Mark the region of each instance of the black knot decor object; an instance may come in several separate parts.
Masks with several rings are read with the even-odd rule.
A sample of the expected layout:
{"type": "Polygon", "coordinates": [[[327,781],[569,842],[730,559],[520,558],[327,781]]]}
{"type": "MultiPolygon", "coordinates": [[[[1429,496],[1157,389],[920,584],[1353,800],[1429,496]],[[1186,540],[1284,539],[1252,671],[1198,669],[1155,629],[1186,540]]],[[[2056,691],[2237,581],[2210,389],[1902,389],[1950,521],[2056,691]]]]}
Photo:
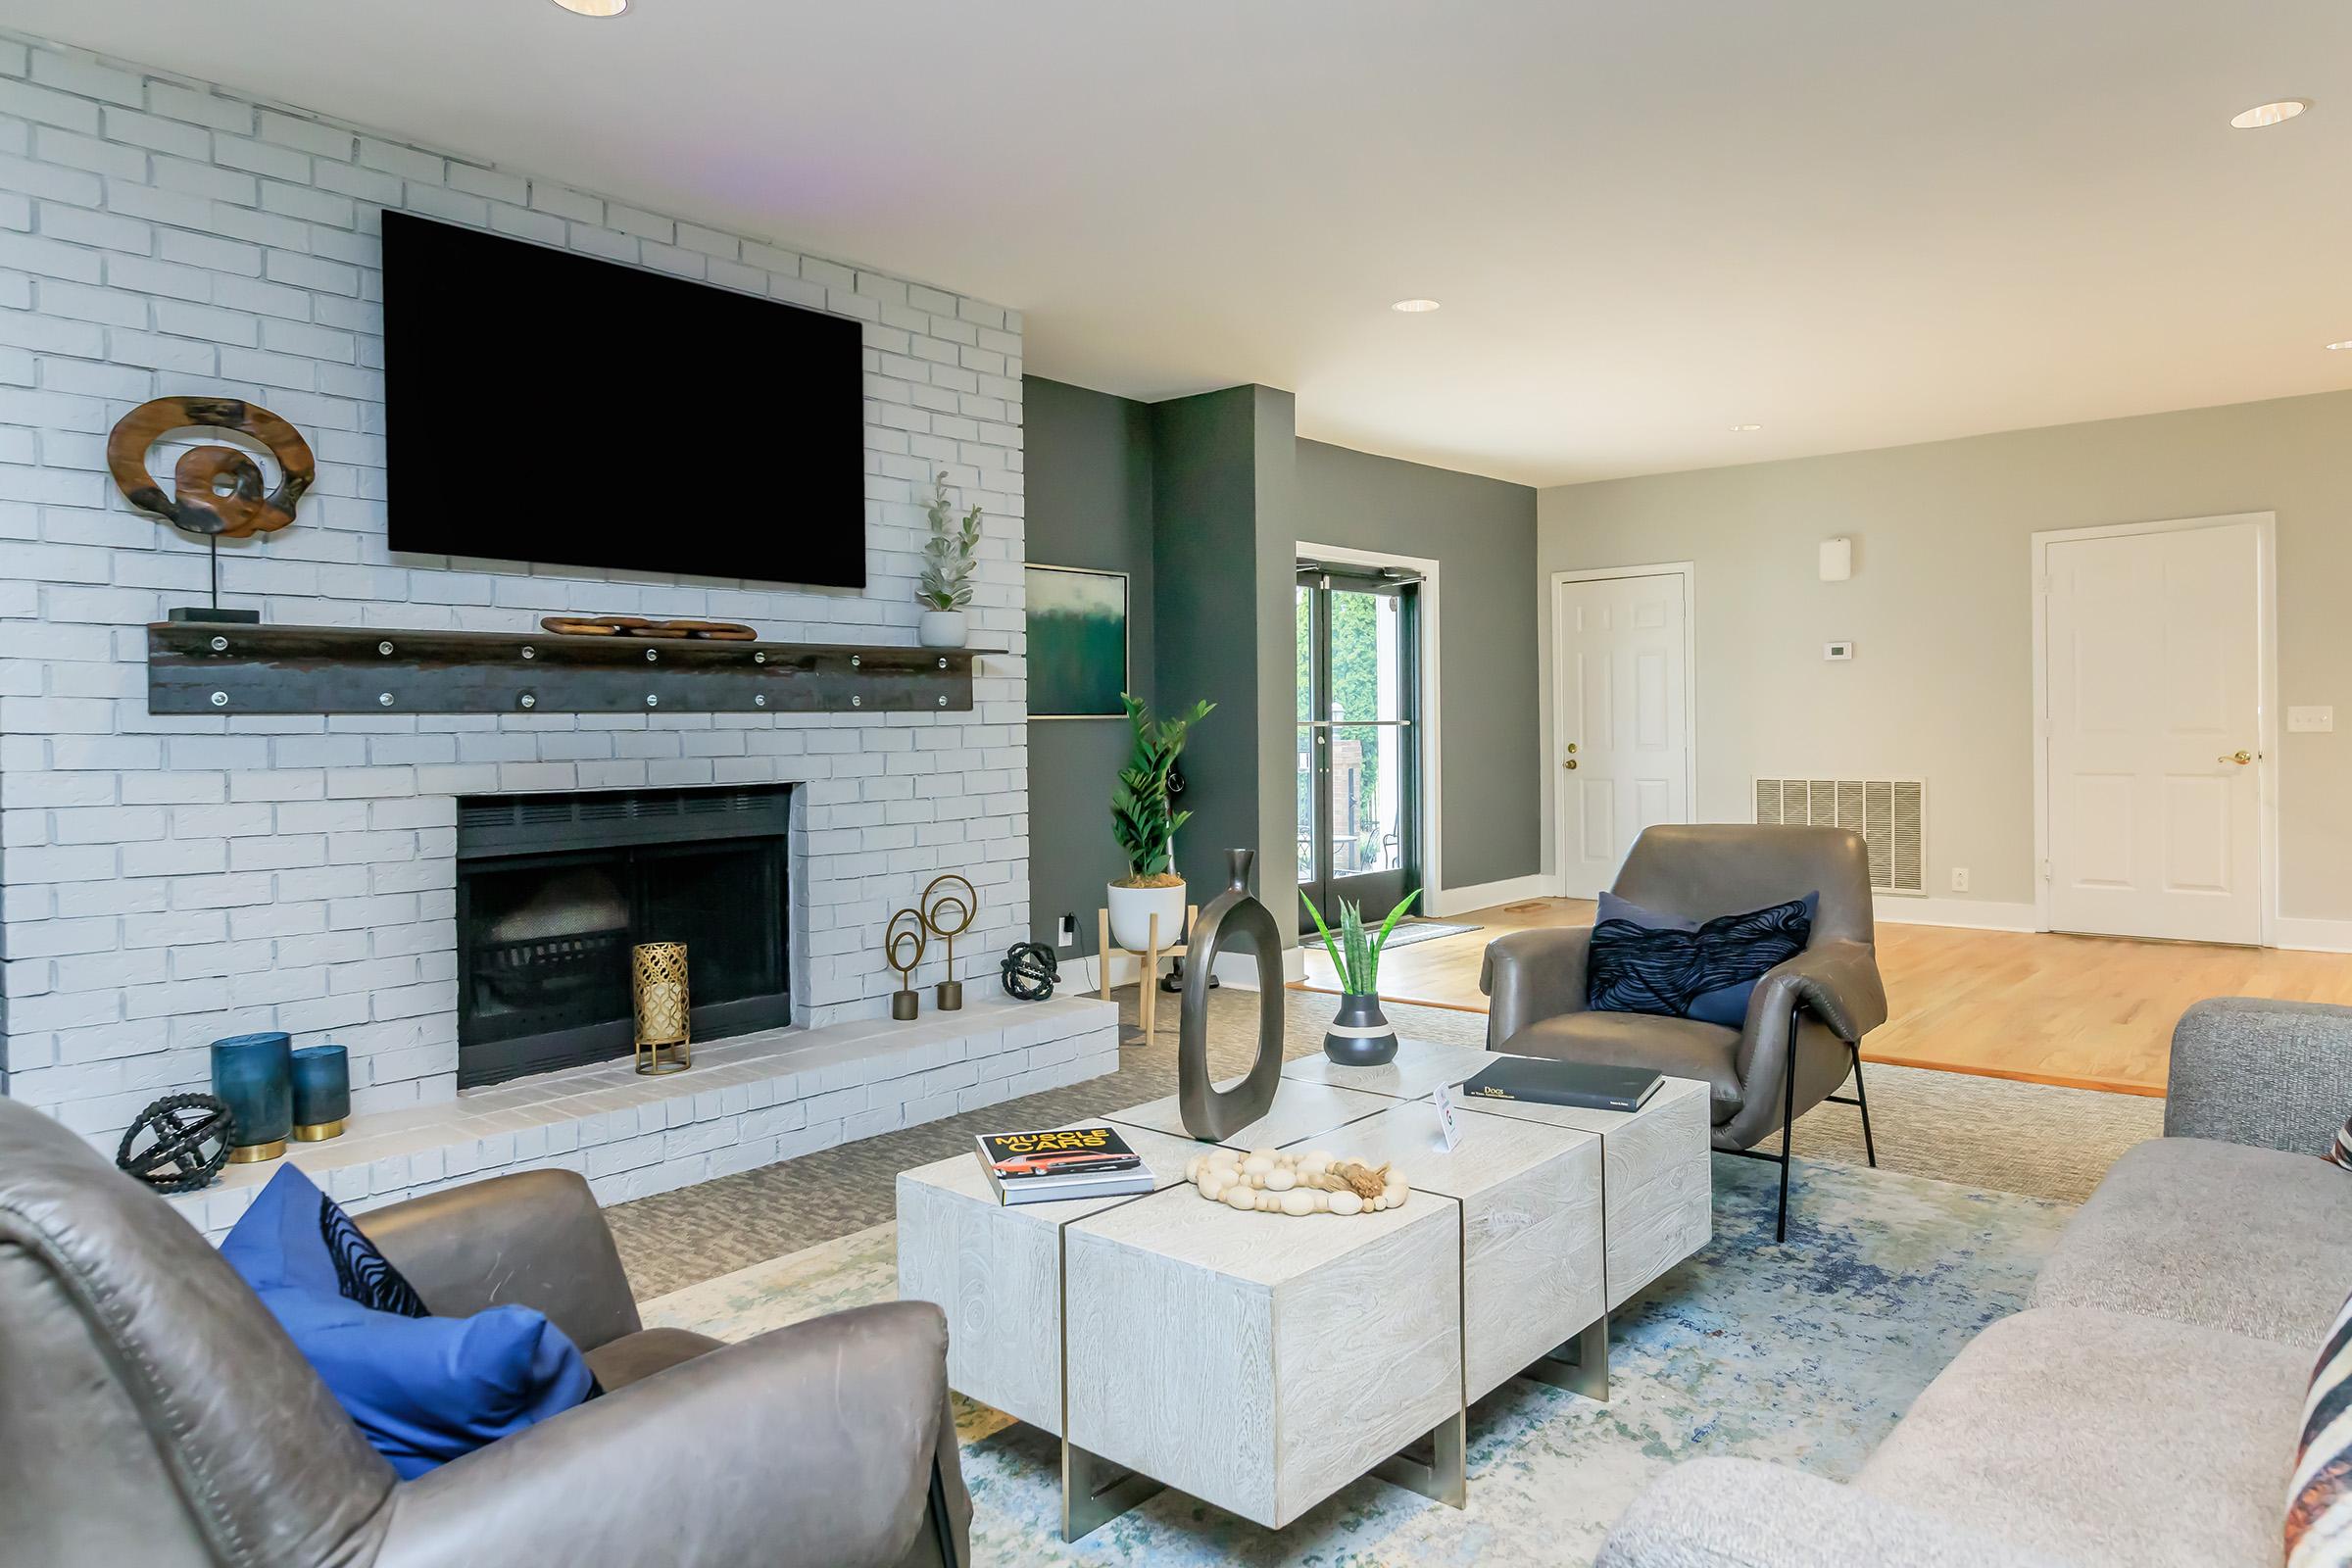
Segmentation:
{"type": "Polygon", "coordinates": [[[1015,1000],[1034,1002],[1050,999],[1058,980],[1058,961],[1055,953],[1044,943],[1026,942],[1013,945],[1002,961],[1000,968],[1004,992],[1015,1000]]]}
{"type": "Polygon", "coordinates": [[[143,1109],[124,1133],[115,1158],[119,1168],[163,1194],[197,1192],[215,1180],[227,1163],[234,1139],[234,1119],[225,1102],[211,1094],[186,1094],[162,1098],[143,1109]]]}

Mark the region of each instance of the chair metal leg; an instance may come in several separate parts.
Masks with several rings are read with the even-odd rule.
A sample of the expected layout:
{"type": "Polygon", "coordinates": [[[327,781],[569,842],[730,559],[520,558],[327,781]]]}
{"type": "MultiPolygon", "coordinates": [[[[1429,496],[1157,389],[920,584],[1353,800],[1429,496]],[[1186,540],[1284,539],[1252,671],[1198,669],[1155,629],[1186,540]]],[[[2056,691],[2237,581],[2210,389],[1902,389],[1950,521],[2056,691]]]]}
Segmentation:
{"type": "Polygon", "coordinates": [[[1853,1073],[1856,1095],[1856,1104],[1859,1109],[1868,1164],[1876,1169],[1875,1142],[1873,1136],[1862,1063],[1859,1054],[1859,1047],[1858,1042],[1849,1044],[1853,1062],[1853,1073]]]}
{"type": "Polygon", "coordinates": [[[1781,1169],[1779,1206],[1776,1228],[1776,1244],[1785,1244],[1789,1177],[1792,1162],[1791,1150],[1794,1093],[1794,1071],[1798,1043],[1798,1015],[1792,1014],[1784,1072],[1784,1121],[1780,1157],[1781,1169]]]}

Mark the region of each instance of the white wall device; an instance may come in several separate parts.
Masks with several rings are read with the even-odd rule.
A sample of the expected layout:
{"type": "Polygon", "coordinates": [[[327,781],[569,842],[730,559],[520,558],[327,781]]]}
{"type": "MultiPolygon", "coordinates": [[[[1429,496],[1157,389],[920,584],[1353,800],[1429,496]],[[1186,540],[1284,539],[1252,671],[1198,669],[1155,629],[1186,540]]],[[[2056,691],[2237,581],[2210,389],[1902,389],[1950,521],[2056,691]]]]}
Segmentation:
{"type": "Polygon", "coordinates": [[[1840,640],[1824,643],[1824,659],[1833,662],[1850,661],[1854,656],[1854,645],[1849,641],[1840,640]]]}
{"type": "Polygon", "coordinates": [[[1841,536],[1823,541],[1819,548],[1819,577],[1824,582],[1846,581],[1852,576],[1852,540],[1841,536]]]}
{"type": "Polygon", "coordinates": [[[2287,727],[2290,732],[2305,733],[2325,733],[2333,731],[2333,707],[2290,707],[2287,710],[2287,727]]]}

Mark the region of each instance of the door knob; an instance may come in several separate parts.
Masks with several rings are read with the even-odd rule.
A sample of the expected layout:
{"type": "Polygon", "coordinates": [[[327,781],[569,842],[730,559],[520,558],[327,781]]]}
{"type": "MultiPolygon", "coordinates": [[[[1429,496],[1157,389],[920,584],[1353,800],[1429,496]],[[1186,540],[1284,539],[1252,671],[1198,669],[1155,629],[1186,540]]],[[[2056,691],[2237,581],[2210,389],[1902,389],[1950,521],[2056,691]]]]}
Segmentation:
{"type": "Polygon", "coordinates": [[[1565,760],[1563,764],[1564,768],[1571,770],[1575,770],[1579,767],[1576,760],[1572,758],[1565,760]]]}
{"type": "Polygon", "coordinates": [[[2253,754],[2243,750],[2216,758],[2218,762],[2229,762],[2243,766],[2258,759],[2259,754],[2253,754]]]}

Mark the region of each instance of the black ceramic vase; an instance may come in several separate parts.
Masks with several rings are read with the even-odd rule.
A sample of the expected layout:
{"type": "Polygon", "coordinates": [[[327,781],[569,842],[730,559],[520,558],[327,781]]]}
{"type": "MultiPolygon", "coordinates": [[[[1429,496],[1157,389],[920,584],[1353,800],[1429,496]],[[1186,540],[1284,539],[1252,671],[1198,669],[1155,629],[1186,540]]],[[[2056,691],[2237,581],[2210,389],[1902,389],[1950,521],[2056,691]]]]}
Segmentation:
{"type": "Polygon", "coordinates": [[[1378,994],[1343,994],[1341,1005],[1326,1035],[1323,1047],[1328,1057],[1336,1063],[1355,1067],[1380,1066],[1392,1061],[1398,1048],[1396,1033],[1382,1011],[1378,994]]]}

